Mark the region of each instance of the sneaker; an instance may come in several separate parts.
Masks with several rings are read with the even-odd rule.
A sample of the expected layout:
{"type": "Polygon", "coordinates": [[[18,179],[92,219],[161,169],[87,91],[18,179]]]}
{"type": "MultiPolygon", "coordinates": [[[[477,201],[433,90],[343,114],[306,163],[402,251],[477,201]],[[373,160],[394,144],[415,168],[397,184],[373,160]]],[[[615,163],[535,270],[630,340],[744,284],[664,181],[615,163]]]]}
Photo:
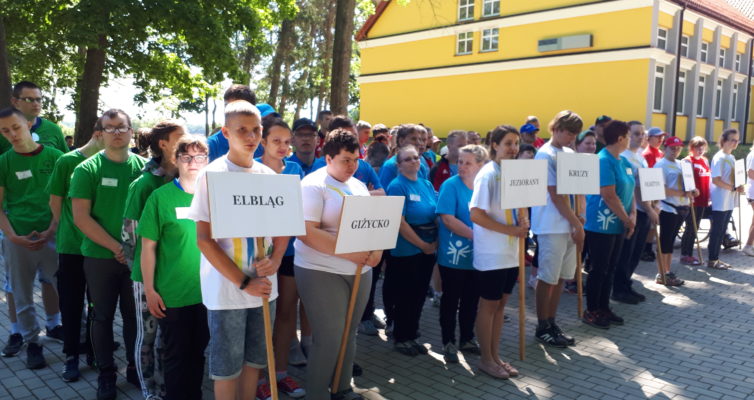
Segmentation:
{"type": "Polygon", "coordinates": [[[399,342],[394,344],[394,349],[398,352],[405,355],[410,356],[417,356],[418,354],[417,349],[414,348],[410,342],[411,341],[402,341],[404,342],[399,342]]]}
{"type": "Polygon", "coordinates": [[[442,293],[440,292],[435,292],[432,297],[430,301],[433,307],[440,307],[442,293]]]}
{"type": "Polygon", "coordinates": [[[608,320],[610,324],[619,325],[623,325],[625,320],[621,317],[613,313],[612,310],[608,309],[601,312],[604,318],[608,320]]]}
{"type": "MultiPolygon", "coordinates": [[[[684,285],[685,281],[676,277],[674,273],[667,273],[665,277],[665,285],[668,286],[679,286],[684,285]]],[[[662,283],[661,281],[657,283],[662,283]]]]}
{"type": "Polygon", "coordinates": [[[451,342],[448,343],[443,346],[443,353],[444,359],[446,363],[459,363],[458,351],[454,344],[451,342]]]}
{"type": "Polygon", "coordinates": [[[639,303],[640,301],[637,297],[631,294],[630,292],[626,293],[617,293],[613,292],[612,296],[611,294],[611,299],[614,301],[627,304],[632,304],[634,305],[639,303]]]}
{"type": "Polygon", "coordinates": [[[270,387],[268,383],[260,383],[257,388],[255,398],[256,396],[256,400],[271,400],[272,396],[270,387]]]}
{"type": "Polygon", "coordinates": [[[115,400],[117,396],[116,377],[115,371],[101,371],[98,377],[97,400],[115,400]]]}
{"type": "Polygon", "coordinates": [[[24,343],[23,336],[19,333],[11,334],[6,344],[1,353],[3,357],[11,357],[16,355],[22,350],[24,343]]]}
{"type": "Polygon", "coordinates": [[[461,341],[458,348],[461,352],[475,354],[479,354],[481,353],[480,349],[480,345],[476,339],[472,338],[471,340],[465,341],[461,341]]]}
{"type": "Polygon", "coordinates": [[[352,368],[352,376],[355,377],[359,377],[363,375],[363,368],[358,364],[354,362],[353,361],[352,368]]]}
{"type": "Polygon", "coordinates": [[[378,334],[379,333],[372,320],[370,319],[371,320],[362,321],[359,325],[358,329],[359,333],[370,336],[377,336],[378,334]]]}
{"type": "Polygon", "coordinates": [[[600,311],[591,312],[585,309],[582,319],[583,322],[591,326],[602,329],[609,329],[610,325],[609,321],[600,311]]]}
{"type": "Polygon", "coordinates": [[[304,397],[306,393],[304,389],[292,378],[287,375],[281,379],[277,382],[279,390],[283,393],[289,397],[294,398],[299,398],[304,397]]]}
{"type": "Polygon", "coordinates": [[[129,364],[126,369],[126,379],[127,381],[141,390],[142,389],[140,377],[139,378],[138,372],[135,365],[131,364],[129,364]]]}
{"type": "Polygon", "coordinates": [[[46,367],[46,361],[43,354],[43,348],[41,344],[35,343],[29,343],[27,347],[27,357],[26,364],[27,368],[32,369],[40,369],[46,367]]]}
{"type": "Polygon", "coordinates": [[[62,379],[66,382],[73,382],[78,381],[81,375],[79,369],[79,361],[78,357],[74,356],[69,356],[66,360],[64,368],[62,375],[62,379]]]}
{"type": "Polygon", "coordinates": [[[291,343],[289,351],[289,355],[288,362],[290,365],[297,366],[303,366],[307,364],[307,358],[303,351],[298,339],[294,339],[291,343]]]}
{"type": "Polygon", "coordinates": [[[568,345],[565,338],[560,336],[553,330],[551,326],[549,326],[542,328],[538,328],[535,332],[535,337],[537,341],[543,344],[554,347],[561,348],[566,348],[568,345]]]}
{"type": "Polygon", "coordinates": [[[741,241],[729,234],[727,234],[722,243],[724,249],[729,249],[736,246],[740,245],[740,242],[741,241]]]}
{"type": "Polygon", "coordinates": [[[754,246],[747,245],[746,247],[745,245],[742,251],[745,255],[749,256],[754,257],[754,246]]]}
{"type": "Polygon", "coordinates": [[[58,325],[51,329],[47,328],[46,331],[46,337],[49,339],[62,344],[63,342],[63,329],[62,325],[58,325]]]}
{"type": "Polygon", "coordinates": [[[537,284],[538,279],[537,279],[536,275],[533,275],[529,274],[529,276],[527,280],[527,285],[531,288],[535,290],[536,290],[537,284]]]}
{"type": "Polygon", "coordinates": [[[680,260],[682,264],[688,265],[691,266],[697,266],[701,265],[701,263],[699,259],[693,256],[682,256],[680,260]]]}
{"type": "Polygon", "coordinates": [[[565,342],[568,346],[572,346],[575,345],[575,338],[569,335],[565,334],[562,330],[557,324],[553,323],[550,325],[552,332],[558,337],[556,338],[563,339],[560,341],[565,341],[565,342]]]}
{"type": "Polygon", "coordinates": [[[646,296],[643,295],[643,294],[636,292],[633,288],[629,288],[629,293],[635,297],[641,302],[647,301],[646,300],[646,296]]]}
{"type": "Polygon", "coordinates": [[[652,262],[656,261],[656,256],[654,252],[650,249],[645,249],[641,255],[640,258],[641,261],[652,262]]]}
{"type": "Polygon", "coordinates": [[[418,354],[422,354],[423,355],[428,354],[428,350],[424,345],[420,344],[414,340],[410,340],[408,341],[414,348],[418,354]]]}
{"type": "Polygon", "coordinates": [[[373,314],[372,317],[372,321],[374,325],[377,329],[384,329],[386,328],[386,324],[384,320],[378,316],[373,314]]]}
{"type": "MultiPolygon", "coordinates": [[[[658,273],[657,275],[656,273],[655,282],[658,284],[665,284],[665,282],[662,275],[658,273]]],[[[667,277],[667,273],[665,276],[667,277]]]]}

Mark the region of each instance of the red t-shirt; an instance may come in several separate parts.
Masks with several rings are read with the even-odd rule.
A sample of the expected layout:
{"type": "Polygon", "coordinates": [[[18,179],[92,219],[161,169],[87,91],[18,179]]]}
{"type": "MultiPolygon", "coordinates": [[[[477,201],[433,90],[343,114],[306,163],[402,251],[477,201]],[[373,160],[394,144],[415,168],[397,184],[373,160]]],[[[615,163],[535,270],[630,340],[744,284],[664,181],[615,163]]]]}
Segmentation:
{"type": "Polygon", "coordinates": [[[689,155],[685,159],[692,163],[696,188],[700,192],[699,196],[694,199],[694,207],[707,207],[710,203],[710,182],[711,180],[710,167],[705,157],[701,157],[696,159],[689,155]]]}
{"type": "Polygon", "coordinates": [[[538,149],[543,146],[546,142],[545,140],[537,136],[533,144],[533,146],[537,149],[538,149]]]}
{"type": "Polygon", "coordinates": [[[646,160],[649,168],[653,168],[658,159],[662,158],[665,154],[658,148],[654,148],[649,145],[642,155],[646,160]]]}

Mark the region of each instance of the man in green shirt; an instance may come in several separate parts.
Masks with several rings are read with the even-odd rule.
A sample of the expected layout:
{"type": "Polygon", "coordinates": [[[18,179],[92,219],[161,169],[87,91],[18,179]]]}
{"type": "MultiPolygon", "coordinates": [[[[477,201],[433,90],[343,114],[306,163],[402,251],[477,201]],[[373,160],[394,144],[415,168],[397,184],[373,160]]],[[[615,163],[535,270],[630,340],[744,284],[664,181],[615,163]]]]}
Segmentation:
{"type": "MultiPolygon", "coordinates": [[[[32,122],[31,132],[33,140],[38,143],[46,146],[55,148],[66,154],[69,150],[61,128],[56,124],[48,120],[41,117],[43,95],[40,88],[34,83],[27,81],[21,81],[16,84],[13,89],[11,101],[12,105],[23,113],[27,120],[32,122]]],[[[4,152],[10,148],[10,144],[4,138],[0,142],[0,152],[4,152]]]]}
{"type": "Polygon", "coordinates": [[[14,296],[18,323],[23,340],[28,343],[26,366],[31,369],[44,368],[46,364],[38,335],[40,331],[36,316],[33,294],[34,281],[38,272],[41,279],[54,285],[57,262],[54,245],[56,225],[53,220],[45,190],[55,163],[62,153],[55,149],[39,145],[33,141],[30,130],[30,123],[18,109],[7,108],[0,111],[0,133],[12,145],[12,149],[0,155],[0,203],[4,206],[0,210],[0,227],[6,236],[3,242],[6,263],[14,296]]]}
{"type": "Polygon", "coordinates": [[[82,147],[67,153],[60,157],[56,163],[46,191],[50,194],[50,205],[54,221],[58,223],[56,242],[58,257],[59,269],[57,274],[63,323],[63,351],[66,356],[66,362],[62,376],[64,381],[71,382],[78,380],[80,376],[78,367],[79,363],[81,317],[85,303],[86,283],[83,267],[84,257],[81,253],[81,247],[83,235],[73,222],[71,201],[68,195],[71,178],[75,167],[104,148],[103,134],[102,130],[95,130],[89,142],[82,147]]]}
{"type": "Polygon", "coordinates": [[[129,271],[120,238],[126,199],[130,185],[140,174],[147,160],[130,152],[129,145],[133,132],[130,119],[123,110],[109,110],[104,113],[96,130],[103,131],[105,150],[78,165],[74,170],[68,195],[72,200],[72,211],[74,223],[84,235],[81,250],[84,260],[84,271],[90,295],[94,305],[94,316],[91,328],[91,336],[99,372],[97,400],[115,399],[117,394],[116,381],[116,368],[113,357],[113,323],[115,311],[120,297],[120,310],[123,322],[123,332],[128,363],[127,381],[139,386],[134,360],[134,345],[136,333],[135,307],[129,271]]]}

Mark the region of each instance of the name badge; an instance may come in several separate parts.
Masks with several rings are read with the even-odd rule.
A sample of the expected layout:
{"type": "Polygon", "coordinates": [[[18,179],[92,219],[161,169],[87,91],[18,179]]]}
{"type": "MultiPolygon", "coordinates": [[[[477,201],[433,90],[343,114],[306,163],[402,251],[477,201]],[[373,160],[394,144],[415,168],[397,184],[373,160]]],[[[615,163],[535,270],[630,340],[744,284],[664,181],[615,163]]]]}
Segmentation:
{"type": "Polygon", "coordinates": [[[190,219],[189,216],[189,207],[176,207],[175,209],[176,215],[176,219],[190,219]]]}
{"type": "Polygon", "coordinates": [[[410,194],[409,198],[411,202],[412,201],[416,201],[417,202],[421,201],[421,196],[420,196],[416,194],[410,194]]]}
{"type": "Polygon", "coordinates": [[[102,186],[117,187],[118,185],[118,179],[114,178],[107,178],[103,177],[101,182],[102,186]]]}
{"type": "Polygon", "coordinates": [[[31,170],[26,170],[24,171],[17,171],[16,174],[18,179],[21,180],[27,179],[32,177],[32,173],[31,170]]]}
{"type": "Polygon", "coordinates": [[[32,138],[34,142],[39,142],[40,138],[38,134],[36,133],[32,133],[32,138]]]}
{"type": "Polygon", "coordinates": [[[626,168],[626,171],[627,175],[632,176],[633,174],[632,169],[630,168],[626,168]]]}

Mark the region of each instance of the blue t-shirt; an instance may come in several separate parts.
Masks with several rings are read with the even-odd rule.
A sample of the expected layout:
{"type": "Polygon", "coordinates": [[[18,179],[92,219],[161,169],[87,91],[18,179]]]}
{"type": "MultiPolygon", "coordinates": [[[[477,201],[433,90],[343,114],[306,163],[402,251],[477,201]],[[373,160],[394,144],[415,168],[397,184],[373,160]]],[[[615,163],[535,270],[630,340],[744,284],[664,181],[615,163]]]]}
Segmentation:
{"type": "MultiPolygon", "coordinates": [[[[300,166],[296,162],[288,161],[284,160],[285,166],[281,173],[291,175],[298,175],[302,179],[305,177],[304,173],[300,166]]],[[[296,237],[291,237],[288,244],[287,249],[284,256],[294,256],[294,249],[293,244],[296,237]]],[[[263,164],[261,156],[255,159],[255,161],[263,164]]]]}
{"type": "Polygon", "coordinates": [[[376,190],[383,189],[383,186],[380,181],[376,173],[371,165],[367,162],[359,158],[358,163],[358,167],[353,177],[357,179],[363,183],[371,190],[376,190]],[[372,185],[370,188],[370,184],[372,185]]]}
{"type": "MultiPolygon", "coordinates": [[[[605,147],[598,153],[600,165],[600,186],[602,187],[614,185],[616,193],[622,204],[626,213],[630,215],[634,192],[635,180],[630,162],[621,155],[617,160],[605,147]]],[[[615,213],[613,213],[600,195],[587,195],[586,222],[584,229],[593,232],[607,234],[622,234],[625,228],[615,213]]]]}
{"type": "MultiPolygon", "coordinates": [[[[397,159],[395,155],[386,160],[380,170],[380,174],[379,178],[383,187],[389,187],[390,183],[398,176],[397,159]]],[[[421,165],[418,173],[418,177],[424,179],[429,179],[429,167],[423,157],[420,157],[420,161],[421,165]]]]}
{"type": "MultiPolygon", "coordinates": [[[[402,175],[398,175],[388,187],[387,195],[392,196],[401,196],[405,197],[404,205],[402,214],[410,225],[418,225],[434,223],[436,218],[437,194],[430,182],[425,179],[419,179],[412,181],[402,175]]],[[[391,255],[397,257],[402,257],[415,255],[421,253],[420,249],[409,242],[399,235],[396,248],[391,251],[391,255]]]]}
{"type": "Polygon", "coordinates": [[[315,158],[311,165],[306,165],[303,161],[299,159],[295,153],[294,153],[285,160],[290,161],[297,163],[301,168],[304,174],[307,175],[312,172],[317,170],[322,167],[326,166],[326,163],[323,157],[315,158]]]}
{"type": "Polygon", "coordinates": [[[424,158],[425,157],[428,157],[434,163],[438,161],[436,153],[433,152],[435,151],[429,150],[428,150],[423,153],[424,158]]]}
{"type": "MultiPolygon", "coordinates": [[[[220,157],[228,153],[229,149],[229,144],[228,140],[224,136],[220,130],[207,139],[207,143],[209,148],[209,161],[211,162],[220,157]]],[[[260,143],[254,153],[254,158],[261,157],[264,153],[264,148],[260,143]]]]}
{"type": "MultiPolygon", "coordinates": [[[[453,233],[445,225],[440,217],[439,226],[438,253],[438,264],[448,267],[469,270],[473,270],[473,246],[471,240],[453,233]]],[[[468,188],[459,176],[453,176],[445,181],[441,186],[436,209],[437,214],[445,214],[454,216],[472,229],[472,223],[470,216],[469,202],[471,201],[473,190],[468,188]]]]}

